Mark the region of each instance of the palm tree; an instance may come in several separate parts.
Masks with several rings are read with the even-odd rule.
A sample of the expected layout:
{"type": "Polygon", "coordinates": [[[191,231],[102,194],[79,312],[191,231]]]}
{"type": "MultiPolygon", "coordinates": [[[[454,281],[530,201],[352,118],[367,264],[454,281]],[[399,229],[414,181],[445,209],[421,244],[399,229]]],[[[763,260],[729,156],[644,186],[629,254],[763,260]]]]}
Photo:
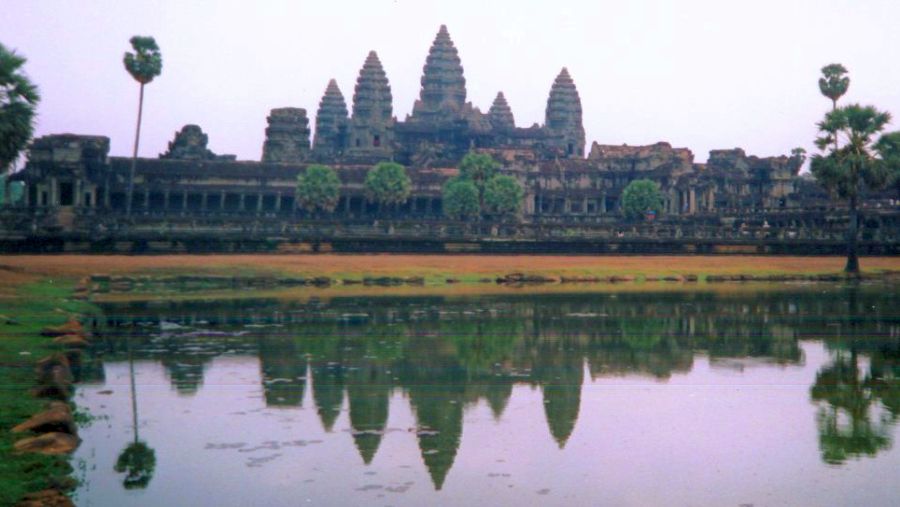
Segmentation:
{"type": "Polygon", "coordinates": [[[37,88],[20,70],[26,59],[9,50],[0,43],[0,175],[4,174],[12,165],[33,134],[33,126],[36,106],[40,98],[37,88]]]}
{"type": "Polygon", "coordinates": [[[849,86],[850,80],[846,75],[848,71],[842,64],[834,63],[826,66],[821,69],[822,75],[818,82],[821,94],[832,100],[833,110],[837,108],[836,101],[847,92],[849,86]]]}
{"type": "Polygon", "coordinates": [[[132,207],[134,179],[139,144],[144,91],[144,86],[150,82],[161,73],[162,65],[161,53],[158,46],[153,37],[134,36],[129,40],[135,53],[125,52],[123,62],[127,71],[140,85],[139,105],[132,163],[130,169],[126,209],[126,214],[130,215],[132,207]]]}
{"type": "Polygon", "coordinates": [[[818,126],[821,136],[815,140],[820,150],[824,151],[833,145],[830,152],[824,155],[814,155],[811,164],[811,172],[821,184],[840,198],[847,199],[850,210],[846,273],[859,274],[857,248],[857,233],[859,217],[858,200],[862,186],[875,190],[882,188],[896,177],[898,170],[898,158],[892,151],[894,134],[884,135],[876,144],[875,136],[884,130],[891,118],[890,113],[879,111],[874,107],[853,104],[832,110],[818,126]],[[848,143],[842,148],[837,148],[840,137],[848,143]]]}

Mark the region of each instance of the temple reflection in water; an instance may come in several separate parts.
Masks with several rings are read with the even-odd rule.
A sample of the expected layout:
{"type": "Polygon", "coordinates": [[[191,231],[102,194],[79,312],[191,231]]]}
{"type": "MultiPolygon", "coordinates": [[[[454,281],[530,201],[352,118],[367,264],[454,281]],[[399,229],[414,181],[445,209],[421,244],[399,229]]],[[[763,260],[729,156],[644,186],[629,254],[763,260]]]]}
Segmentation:
{"type": "Polygon", "coordinates": [[[308,390],[323,429],[331,432],[342,410],[348,410],[352,438],[364,464],[371,463],[388,428],[390,401],[398,392],[407,399],[418,426],[412,430],[435,488],[440,490],[459,449],[467,408],[484,401],[496,419],[502,419],[516,383],[541,390],[548,432],[562,449],[578,423],[584,379],[633,375],[655,378],[662,384],[675,374],[690,372],[697,357],[706,356],[712,367],[742,370],[761,363],[787,367],[804,364],[799,340],[825,340],[833,361],[820,370],[809,396],[819,407],[817,419],[823,461],[834,464],[889,448],[900,411],[900,322],[889,313],[896,296],[874,288],[829,288],[724,294],[697,292],[486,296],[475,298],[415,297],[342,297],[329,300],[257,300],[119,303],[104,304],[103,337],[96,361],[85,365],[79,373],[86,380],[103,378],[102,361],[124,361],[128,342],[136,360],[157,360],[165,367],[174,390],[187,397],[203,388],[204,371],[213,358],[224,355],[258,355],[265,403],[269,407],[302,407],[308,390]]]}

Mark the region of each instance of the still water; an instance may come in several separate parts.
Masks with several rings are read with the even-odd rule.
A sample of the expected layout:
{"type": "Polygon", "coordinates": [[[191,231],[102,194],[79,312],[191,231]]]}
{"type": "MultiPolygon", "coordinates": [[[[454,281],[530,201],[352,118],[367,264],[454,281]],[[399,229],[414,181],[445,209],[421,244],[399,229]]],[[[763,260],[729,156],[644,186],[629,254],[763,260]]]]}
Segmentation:
{"type": "Polygon", "coordinates": [[[84,366],[76,403],[95,418],[81,433],[84,441],[74,458],[83,482],[75,497],[81,506],[328,505],[896,505],[900,500],[900,453],[894,444],[900,419],[900,287],[880,285],[855,287],[811,285],[756,290],[529,295],[519,294],[455,297],[313,297],[145,302],[104,304],[105,326],[92,360],[84,366]]]}

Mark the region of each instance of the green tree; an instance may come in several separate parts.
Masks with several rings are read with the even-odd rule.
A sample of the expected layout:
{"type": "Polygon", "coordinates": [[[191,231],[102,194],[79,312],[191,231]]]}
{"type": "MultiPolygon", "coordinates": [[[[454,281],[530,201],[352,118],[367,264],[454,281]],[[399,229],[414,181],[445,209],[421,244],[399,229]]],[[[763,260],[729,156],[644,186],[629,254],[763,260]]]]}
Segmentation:
{"type": "Polygon", "coordinates": [[[33,135],[36,107],[40,99],[37,88],[20,69],[27,60],[0,44],[0,175],[4,174],[10,168],[33,135]]]}
{"type": "Polygon", "coordinates": [[[622,192],[621,201],[622,212],[628,218],[638,218],[643,216],[648,212],[661,213],[663,206],[663,198],[658,184],[652,180],[644,179],[638,179],[629,183],[622,192]]]}
{"type": "Polygon", "coordinates": [[[506,175],[495,175],[486,183],[484,194],[484,201],[489,211],[496,213],[502,216],[513,216],[518,214],[521,209],[524,192],[522,186],[516,178],[506,175]]]}
{"type": "Polygon", "coordinates": [[[857,245],[859,214],[858,203],[862,189],[866,187],[873,190],[882,189],[897,178],[899,157],[897,149],[900,144],[896,133],[884,135],[876,143],[875,136],[884,130],[891,118],[890,113],[879,111],[875,107],[850,104],[827,113],[824,120],[818,124],[820,134],[815,143],[825,154],[817,154],[812,157],[810,169],[817,181],[837,197],[848,201],[849,215],[848,239],[846,273],[858,274],[859,268],[857,245]],[[837,148],[839,139],[845,140],[847,145],[837,148]]]}
{"type": "Polygon", "coordinates": [[[473,152],[469,152],[464,156],[459,165],[459,171],[460,177],[472,181],[478,190],[479,194],[479,204],[482,210],[484,209],[484,195],[486,184],[494,175],[500,166],[490,155],[473,152]]]}
{"type": "Polygon", "coordinates": [[[368,201],[376,202],[381,206],[389,206],[393,207],[404,203],[409,197],[411,190],[411,182],[403,165],[393,162],[381,162],[368,172],[365,181],[365,191],[368,201]]]}
{"type": "Polygon", "coordinates": [[[479,193],[477,188],[473,182],[467,179],[457,177],[449,180],[445,185],[443,191],[443,212],[449,218],[457,220],[463,220],[479,216],[481,209],[479,202],[479,193]]]}
{"type": "Polygon", "coordinates": [[[822,75],[818,82],[819,88],[821,93],[832,101],[833,109],[837,109],[837,100],[847,92],[851,80],[846,75],[848,71],[844,66],[838,63],[834,63],[826,66],[821,69],[822,75]]]}
{"type": "Polygon", "coordinates": [[[144,94],[144,86],[152,81],[156,76],[160,75],[162,68],[162,60],[160,50],[153,37],[134,36],[129,40],[134,52],[126,52],[123,59],[124,66],[128,72],[140,85],[138,114],[132,162],[130,170],[126,206],[126,214],[130,215],[133,201],[134,178],[139,144],[144,94]]]}
{"type": "Polygon", "coordinates": [[[303,208],[313,214],[320,212],[332,213],[339,201],[341,181],[335,171],[325,165],[310,165],[305,172],[297,176],[296,197],[298,204],[303,208]]]}

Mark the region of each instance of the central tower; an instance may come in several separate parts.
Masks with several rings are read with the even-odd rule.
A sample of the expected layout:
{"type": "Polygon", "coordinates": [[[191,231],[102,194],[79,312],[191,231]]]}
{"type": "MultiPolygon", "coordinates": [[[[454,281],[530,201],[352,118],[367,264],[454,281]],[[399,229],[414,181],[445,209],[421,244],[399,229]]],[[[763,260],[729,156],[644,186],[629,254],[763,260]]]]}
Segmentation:
{"type": "Polygon", "coordinates": [[[436,123],[445,120],[453,120],[458,118],[463,110],[466,98],[466,82],[458,52],[453,43],[445,25],[441,25],[428,54],[421,79],[421,87],[420,98],[415,102],[410,120],[418,122],[436,123]]]}

